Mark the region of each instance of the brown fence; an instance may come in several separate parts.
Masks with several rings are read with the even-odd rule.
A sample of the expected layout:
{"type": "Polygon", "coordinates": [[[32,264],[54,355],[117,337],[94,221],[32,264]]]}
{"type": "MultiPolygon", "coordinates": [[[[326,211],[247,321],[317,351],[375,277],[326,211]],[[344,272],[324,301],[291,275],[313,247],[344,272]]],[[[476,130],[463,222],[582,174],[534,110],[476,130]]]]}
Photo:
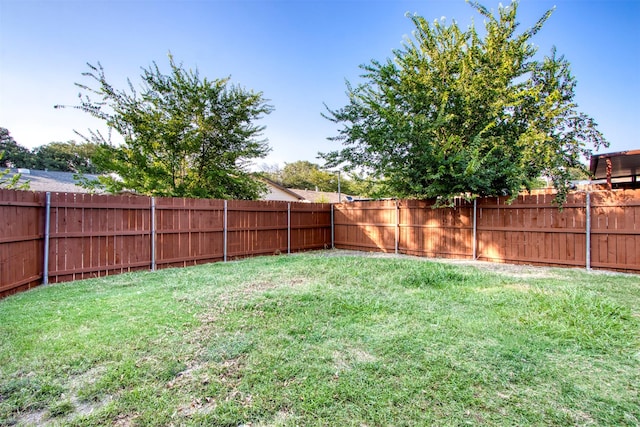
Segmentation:
{"type": "Polygon", "coordinates": [[[241,201],[94,195],[75,193],[40,193],[6,190],[0,190],[0,297],[44,283],[52,283],[140,270],[191,265],[263,254],[273,254],[331,247],[331,206],[327,204],[241,201]]]}
{"type": "MultiPolygon", "coordinates": [[[[80,193],[50,193],[50,217],[47,270],[42,273],[49,283],[54,283],[139,270],[146,270],[150,269],[151,235],[151,226],[150,199],[145,197],[94,195],[80,193]]],[[[46,222],[46,202],[42,208],[41,221],[46,222]]]]}
{"type": "Polygon", "coordinates": [[[509,204],[506,198],[486,198],[471,202],[459,201],[452,208],[433,208],[433,202],[397,200],[340,204],[334,206],[335,247],[369,251],[394,252],[420,256],[486,260],[497,262],[596,268],[635,272],[640,272],[640,189],[608,192],[571,193],[561,211],[554,203],[552,194],[522,195],[509,204]]]}
{"type": "Polygon", "coordinates": [[[42,278],[45,228],[44,213],[45,197],[44,193],[36,193],[4,190],[0,190],[0,296],[10,293],[28,289],[41,283],[42,278]]]}
{"type": "Polygon", "coordinates": [[[553,195],[546,194],[521,196],[508,205],[506,198],[486,198],[471,202],[459,201],[452,208],[435,208],[431,201],[395,200],[349,203],[334,205],[275,202],[234,201],[54,193],[48,194],[0,189],[0,297],[47,282],[51,283],[139,270],[191,265],[263,254],[273,254],[332,247],[370,251],[394,252],[420,256],[471,259],[512,263],[581,267],[640,272],[640,190],[571,193],[561,211],[552,203],[553,195]]]}

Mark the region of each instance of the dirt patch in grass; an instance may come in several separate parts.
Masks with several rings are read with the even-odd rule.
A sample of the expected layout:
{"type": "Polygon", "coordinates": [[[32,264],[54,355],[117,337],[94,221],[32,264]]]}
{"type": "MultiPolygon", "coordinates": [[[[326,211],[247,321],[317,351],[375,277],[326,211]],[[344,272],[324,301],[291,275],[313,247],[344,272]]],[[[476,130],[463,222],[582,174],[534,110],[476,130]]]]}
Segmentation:
{"type": "Polygon", "coordinates": [[[181,415],[185,417],[190,417],[196,414],[206,414],[210,413],[216,409],[218,405],[215,399],[209,397],[203,398],[205,399],[200,398],[194,399],[188,404],[182,405],[178,407],[177,412],[181,415]]]}
{"type": "Polygon", "coordinates": [[[93,367],[85,372],[78,375],[72,376],[67,384],[71,390],[76,391],[81,388],[94,384],[100,379],[105,372],[107,372],[107,367],[104,365],[99,365],[93,367]]]}
{"type": "Polygon", "coordinates": [[[337,350],[333,352],[334,367],[337,375],[342,371],[346,371],[352,369],[353,365],[359,363],[367,363],[377,361],[376,357],[363,349],[355,348],[345,348],[339,351],[337,350]]]}
{"type": "Polygon", "coordinates": [[[64,386],[66,392],[61,396],[59,400],[50,405],[48,408],[22,412],[16,415],[16,421],[18,425],[31,426],[41,426],[58,425],[61,421],[68,422],[79,416],[88,415],[102,408],[113,399],[109,396],[97,401],[86,401],[81,399],[78,395],[80,390],[95,383],[107,370],[106,366],[100,365],[94,367],[83,373],[76,375],[70,376],[64,386]]]}
{"type": "Polygon", "coordinates": [[[166,387],[170,389],[177,388],[181,388],[194,383],[199,382],[205,384],[209,381],[208,376],[205,375],[201,377],[197,374],[205,370],[207,363],[196,361],[190,361],[185,369],[177,374],[173,379],[167,382],[166,387]]]}
{"type": "Polygon", "coordinates": [[[50,409],[46,409],[24,412],[18,415],[15,420],[17,425],[28,426],[47,426],[58,425],[62,422],[69,422],[77,417],[89,415],[97,411],[113,400],[110,396],[95,402],[82,402],[75,396],[67,400],[70,408],[70,412],[62,417],[58,416],[50,409]]]}
{"type": "Polygon", "coordinates": [[[294,277],[281,281],[271,281],[261,280],[249,282],[230,292],[223,293],[216,298],[216,300],[211,302],[212,309],[198,316],[200,321],[204,324],[214,324],[218,322],[221,316],[229,310],[234,309],[261,294],[272,290],[301,287],[308,283],[309,279],[298,277],[294,277]]]}
{"type": "Polygon", "coordinates": [[[22,413],[17,416],[16,419],[18,425],[33,426],[40,426],[47,425],[45,422],[48,414],[48,410],[39,410],[35,411],[31,411],[22,413]]]}
{"type": "Polygon", "coordinates": [[[118,416],[115,421],[113,425],[116,427],[130,427],[136,424],[136,419],[140,417],[139,416],[136,412],[132,414],[123,414],[118,416]]]}

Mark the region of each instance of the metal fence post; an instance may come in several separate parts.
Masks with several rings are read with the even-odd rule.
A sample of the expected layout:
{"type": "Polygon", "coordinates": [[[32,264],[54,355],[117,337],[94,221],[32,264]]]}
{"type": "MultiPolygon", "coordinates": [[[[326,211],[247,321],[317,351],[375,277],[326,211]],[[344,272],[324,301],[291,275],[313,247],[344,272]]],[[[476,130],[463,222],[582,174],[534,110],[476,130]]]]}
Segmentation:
{"type": "Polygon", "coordinates": [[[585,201],[586,207],[586,268],[588,271],[591,270],[591,212],[590,193],[588,190],[586,193],[586,203],[585,201]]]}
{"type": "Polygon", "coordinates": [[[45,210],[44,251],[43,280],[43,285],[47,285],[49,280],[49,257],[50,235],[50,219],[51,197],[51,193],[46,191],[45,200],[45,210]]]}
{"type": "Polygon", "coordinates": [[[151,197],[151,256],[151,271],[156,271],[156,214],[155,216],[156,210],[156,202],[155,197],[151,197]]]}
{"type": "Polygon", "coordinates": [[[399,251],[399,226],[400,228],[399,221],[400,223],[399,214],[399,203],[397,199],[395,201],[396,216],[395,233],[395,254],[397,255],[399,251]]]}
{"type": "Polygon", "coordinates": [[[477,260],[477,199],[476,197],[473,201],[473,241],[472,245],[473,249],[473,260],[477,260]]]}
{"type": "Polygon", "coordinates": [[[227,200],[224,200],[223,226],[223,262],[227,262],[227,231],[228,211],[228,204],[227,200]]]}
{"type": "Polygon", "coordinates": [[[331,248],[334,249],[335,249],[335,231],[334,208],[334,204],[331,204],[331,248]]]}
{"type": "Polygon", "coordinates": [[[292,203],[288,202],[287,207],[287,253],[290,254],[291,252],[291,204],[292,203]]]}

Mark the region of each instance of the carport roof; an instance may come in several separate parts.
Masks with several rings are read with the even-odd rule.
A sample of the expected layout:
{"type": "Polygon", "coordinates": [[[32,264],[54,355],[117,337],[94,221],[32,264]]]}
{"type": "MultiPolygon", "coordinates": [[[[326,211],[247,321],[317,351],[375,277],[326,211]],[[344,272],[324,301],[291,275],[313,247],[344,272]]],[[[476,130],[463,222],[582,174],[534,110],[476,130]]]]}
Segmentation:
{"type": "Polygon", "coordinates": [[[592,155],[590,162],[590,170],[595,179],[609,179],[613,178],[634,177],[640,175],[640,149],[592,155]],[[608,174],[607,167],[610,163],[610,170],[608,174]]]}

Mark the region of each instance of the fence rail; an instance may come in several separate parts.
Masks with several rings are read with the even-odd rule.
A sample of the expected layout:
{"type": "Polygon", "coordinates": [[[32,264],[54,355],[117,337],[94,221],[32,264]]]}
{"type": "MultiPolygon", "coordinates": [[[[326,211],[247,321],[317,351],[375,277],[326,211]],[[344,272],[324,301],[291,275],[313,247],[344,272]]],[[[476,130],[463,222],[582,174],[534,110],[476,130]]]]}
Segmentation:
{"type": "Polygon", "coordinates": [[[331,208],[329,204],[241,201],[94,195],[78,193],[41,193],[10,190],[0,190],[0,297],[33,287],[43,283],[54,283],[139,270],[185,266],[264,254],[286,253],[331,247],[331,208]]]}
{"type": "Polygon", "coordinates": [[[510,204],[506,198],[485,198],[470,202],[459,200],[451,208],[434,208],[434,201],[394,200],[340,204],[334,206],[335,228],[335,246],[339,248],[369,251],[392,252],[419,256],[470,259],[509,263],[523,263],[539,265],[597,268],[640,273],[640,190],[618,191],[578,192],[570,194],[561,211],[553,202],[554,194],[521,195],[510,204]]]}

